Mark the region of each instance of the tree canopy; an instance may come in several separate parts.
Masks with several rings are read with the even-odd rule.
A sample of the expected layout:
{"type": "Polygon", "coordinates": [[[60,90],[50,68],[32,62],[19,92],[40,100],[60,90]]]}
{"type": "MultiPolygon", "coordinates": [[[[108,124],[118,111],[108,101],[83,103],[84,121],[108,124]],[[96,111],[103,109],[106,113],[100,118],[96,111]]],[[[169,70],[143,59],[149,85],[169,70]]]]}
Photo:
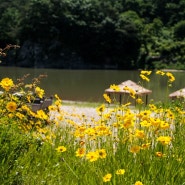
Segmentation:
{"type": "Polygon", "coordinates": [[[137,0],[135,1],[129,0],[55,0],[1,0],[0,9],[0,47],[4,47],[7,44],[19,44],[20,48],[27,40],[35,43],[42,44],[45,48],[46,53],[50,47],[51,40],[59,42],[62,49],[67,49],[81,57],[85,63],[89,63],[100,66],[111,65],[116,66],[120,69],[153,68],[157,68],[175,66],[181,69],[185,69],[184,58],[185,60],[185,24],[184,20],[185,16],[185,0],[178,0],[174,1],[170,0],[137,0]]]}

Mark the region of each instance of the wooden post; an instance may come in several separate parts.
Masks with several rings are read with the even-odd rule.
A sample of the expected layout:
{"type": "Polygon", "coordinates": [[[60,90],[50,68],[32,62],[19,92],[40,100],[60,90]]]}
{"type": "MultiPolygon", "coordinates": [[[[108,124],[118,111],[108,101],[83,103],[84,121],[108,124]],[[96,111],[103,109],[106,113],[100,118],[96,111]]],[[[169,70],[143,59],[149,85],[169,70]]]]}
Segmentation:
{"type": "Polygon", "coordinates": [[[120,106],[122,102],[122,94],[120,92],[120,106]]]}
{"type": "Polygon", "coordinates": [[[136,100],[137,100],[139,96],[136,94],[136,97],[134,103],[135,101],[135,108],[136,106],[136,100]]]}
{"type": "Polygon", "coordinates": [[[148,94],[146,94],[146,101],[145,105],[149,104],[148,103],[148,94]]]}

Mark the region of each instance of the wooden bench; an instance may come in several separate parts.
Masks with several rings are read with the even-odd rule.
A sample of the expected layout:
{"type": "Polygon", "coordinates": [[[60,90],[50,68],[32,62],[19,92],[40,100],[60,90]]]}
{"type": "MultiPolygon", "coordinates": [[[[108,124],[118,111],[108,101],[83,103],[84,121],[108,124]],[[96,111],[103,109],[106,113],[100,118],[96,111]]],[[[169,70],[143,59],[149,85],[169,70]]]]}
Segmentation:
{"type": "Polygon", "coordinates": [[[29,105],[31,105],[32,112],[33,111],[35,112],[42,109],[43,110],[47,109],[51,104],[52,106],[53,99],[51,98],[45,98],[43,99],[37,99],[29,105]]]}

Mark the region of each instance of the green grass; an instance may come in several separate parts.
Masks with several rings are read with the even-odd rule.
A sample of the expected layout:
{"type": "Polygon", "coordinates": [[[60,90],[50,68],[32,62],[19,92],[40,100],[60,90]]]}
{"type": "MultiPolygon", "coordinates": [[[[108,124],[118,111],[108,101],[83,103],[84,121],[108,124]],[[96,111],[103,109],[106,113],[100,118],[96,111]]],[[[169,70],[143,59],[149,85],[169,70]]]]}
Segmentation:
{"type": "Polygon", "coordinates": [[[65,100],[67,101],[63,100],[62,103],[62,105],[72,106],[83,107],[90,107],[95,108],[101,105],[103,103],[101,102],[89,102],[75,101],[69,101],[65,100]]]}
{"type": "Polygon", "coordinates": [[[184,101],[165,102],[160,104],[155,102],[147,106],[141,104],[135,108],[117,104],[110,104],[111,109],[101,103],[79,102],[62,102],[58,96],[47,112],[42,111],[34,112],[25,106],[25,102],[14,97],[8,92],[7,92],[0,97],[0,181],[0,185],[88,185],[102,185],[106,184],[113,185],[183,185],[185,182],[185,147],[184,143],[185,139],[185,120],[184,101]],[[97,119],[88,118],[83,115],[79,115],[72,111],[72,113],[60,111],[61,105],[68,105],[82,107],[90,107],[95,108],[98,114],[97,119]],[[116,174],[119,169],[125,169],[125,174],[116,174]],[[51,120],[50,113],[54,111],[55,115],[51,120]],[[104,182],[107,174],[111,177],[104,182]]]}

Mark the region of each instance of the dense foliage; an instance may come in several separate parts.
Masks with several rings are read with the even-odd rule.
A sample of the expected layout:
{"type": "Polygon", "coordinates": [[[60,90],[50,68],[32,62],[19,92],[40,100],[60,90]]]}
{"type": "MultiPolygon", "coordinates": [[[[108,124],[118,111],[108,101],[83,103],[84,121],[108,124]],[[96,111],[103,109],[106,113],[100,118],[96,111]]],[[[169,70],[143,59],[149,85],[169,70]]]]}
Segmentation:
{"type": "Polygon", "coordinates": [[[109,65],[118,67],[119,69],[150,68],[172,67],[173,68],[184,69],[185,51],[185,24],[184,20],[185,14],[185,0],[178,0],[174,1],[170,0],[117,0],[62,0],[15,0],[13,1],[1,0],[0,7],[0,43],[2,47],[10,43],[23,45],[27,40],[44,45],[46,52],[55,52],[59,47],[57,46],[52,50],[50,47],[52,41],[60,43],[60,49],[67,49],[81,57],[86,63],[90,63],[101,66],[109,65]]]}

